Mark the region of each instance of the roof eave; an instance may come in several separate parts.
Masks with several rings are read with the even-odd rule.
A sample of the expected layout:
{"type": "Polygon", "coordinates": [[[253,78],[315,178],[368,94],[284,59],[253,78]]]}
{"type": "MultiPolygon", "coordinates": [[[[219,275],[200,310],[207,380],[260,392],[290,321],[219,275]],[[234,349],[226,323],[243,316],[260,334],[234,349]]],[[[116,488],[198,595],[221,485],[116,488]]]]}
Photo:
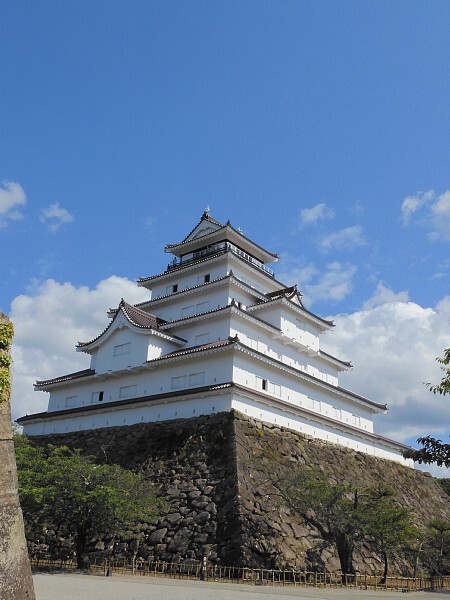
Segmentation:
{"type": "Polygon", "coordinates": [[[188,253],[196,248],[226,240],[236,244],[244,250],[247,246],[250,254],[259,260],[264,263],[277,262],[279,258],[277,254],[269,251],[263,248],[245,236],[229,224],[227,224],[218,229],[203,236],[190,240],[174,244],[167,244],[165,247],[165,252],[170,253],[178,257],[188,253]]]}

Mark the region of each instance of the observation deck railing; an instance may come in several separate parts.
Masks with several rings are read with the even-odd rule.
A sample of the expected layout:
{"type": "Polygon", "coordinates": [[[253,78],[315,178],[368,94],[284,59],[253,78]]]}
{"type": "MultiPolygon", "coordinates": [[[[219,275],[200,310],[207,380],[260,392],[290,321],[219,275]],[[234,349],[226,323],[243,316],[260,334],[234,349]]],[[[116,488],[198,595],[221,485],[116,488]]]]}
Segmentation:
{"type": "Polygon", "coordinates": [[[168,264],[167,270],[171,270],[180,266],[188,264],[204,257],[230,251],[239,256],[268,275],[273,278],[274,274],[273,270],[267,267],[260,261],[229,242],[219,242],[221,243],[214,244],[197,251],[178,258],[175,257],[172,262],[168,264]]]}

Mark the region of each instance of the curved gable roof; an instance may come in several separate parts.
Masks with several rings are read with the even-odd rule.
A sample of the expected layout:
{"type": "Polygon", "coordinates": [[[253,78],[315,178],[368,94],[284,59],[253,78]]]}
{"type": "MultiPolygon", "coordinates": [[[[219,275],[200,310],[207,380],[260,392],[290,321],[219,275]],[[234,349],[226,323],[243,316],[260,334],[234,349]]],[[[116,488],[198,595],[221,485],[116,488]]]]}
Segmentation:
{"type": "Polygon", "coordinates": [[[113,316],[112,320],[108,325],[98,336],[87,342],[78,342],[75,349],[88,352],[98,345],[101,339],[113,331],[115,327],[114,326],[122,314],[129,324],[139,329],[145,330],[149,332],[157,332],[164,337],[178,343],[183,343],[186,341],[176,336],[172,336],[159,331],[160,326],[167,322],[157,317],[126,302],[122,299],[118,308],[110,312],[113,316]]]}

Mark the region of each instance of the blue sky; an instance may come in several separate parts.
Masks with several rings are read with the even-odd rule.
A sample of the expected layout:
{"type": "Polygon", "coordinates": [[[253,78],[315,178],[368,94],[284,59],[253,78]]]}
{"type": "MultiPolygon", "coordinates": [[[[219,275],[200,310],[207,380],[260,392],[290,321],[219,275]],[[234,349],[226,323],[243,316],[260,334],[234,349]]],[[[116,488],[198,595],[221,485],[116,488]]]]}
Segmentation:
{"type": "Polygon", "coordinates": [[[235,1],[22,1],[2,3],[0,126],[0,236],[4,250],[0,263],[0,309],[12,316],[16,327],[14,415],[45,409],[45,395],[32,393],[32,381],[84,366],[73,349],[80,336],[98,332],[105,320],[105,310],[125,295],[131,301],[141,299],[132,282],[165,269],[164,244],[179,241],[193,227],[208,204],[214,217],[241,227],[245,234],[281,256],[275,272],[286,284],[298,283],[308,307],[323,316],[332,316],[338,325],[327,347],[356,365],[344,384],[380,401],[388,401],[392,411],[377,424],[378,431],[406,441],[429,432],[446,439],[450,415],[445,398],[431,396],[421,383],[441,378],[434,360],[450,342],[450,101],[450,55],[448,51],[449,2],[383,1],[371,2],[235,1]]]}

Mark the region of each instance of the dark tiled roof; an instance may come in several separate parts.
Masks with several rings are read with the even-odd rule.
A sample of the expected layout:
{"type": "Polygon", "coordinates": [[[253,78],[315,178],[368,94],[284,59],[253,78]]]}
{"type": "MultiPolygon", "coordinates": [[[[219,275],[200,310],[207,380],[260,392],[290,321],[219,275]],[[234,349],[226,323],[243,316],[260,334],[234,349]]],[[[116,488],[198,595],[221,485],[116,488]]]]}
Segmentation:
{"type": "MultiPolygon", "coordinates": [[[[173,398],[207,392],[233,388],[247,392],[251,392],[260,397],[267,399],[268,395],[264,393],[242,385],[231,382],[226,382],[209,386],[205,386],[174,391],[148,396],[127,399],[108,402],[104,402],[101,406],[97,404],[80,407],[64,409],[50,412],[42,412],[24,416],[17,419],[17,423],[24,423],[38,419],[44,420],[66,415],[80,414],[95,411],[104,411],[114,407],[126,406],[138,403],[150,402],[155,403],[173,398]]],[[[410,447],[375,433],[360,429],[347,423],[337,421],[327,416],[310,410],[303,407],[299,407],[270,395],[271,401],[283,406],[288,409],[298,411],[313,419],[317,418],[332,425],[337,425],[346,430],[352,431],[357,435],[371,439],[375,439],[388,445],[404,449],[410,447]]]]}
{"type": "Polygon", "coordinates": [[[347,367],[351,367],[350,368],[353,366],[351,362],[345,361],[342,360],[322,350],[319,350],[319,355],[324,355],[324,356],[333,360],[347,367]]]}
{"type": "MultiPolygon", "coordinates": [[[[267,294],[268,300],[256,304],[248,308],[253,308],[262,307],[272,302],[275,302],[279,300],[285,300],[291,304],[297,309],[308,314],[312,317],[316,319],[330,327],[334,327],[334,322],[326,320],[305,308],[302,302],[300,300],[300,304],[297,304],[290,299],[296,294],[284,294],[284,290],[280,290],[276,292],[271,292],[267,294]]],[[[284,288],[289,290],[292,288],[284,288]]],[[[295,293],[298,294],[298,291],[295,293]]]]}
{"type": "Polygon", "coordinates": [[[147,329],[157,330],[160,325],[165,323],[165,321],[140,309],[135,306],[129,304],[122,299],[118,308],[114,311],[109,311],[114,313],[113,319],[103,331],[98,336],[87,342],[78,342],[77,347],[82,348],[90,345],[99,339],[110,329],[120,312],[122,312],[130,323],[140,328],[147,329]]]}
{"type": "Polygon", "coordinates": [[[289,299],[293,297],[298,294],[299,294],[297,287],[297,285],[292,285],[294,286],[287,287],[271,292],[269,292],[265,294],[267,298],[273,299],[281,297],[286,297],[289,299]]]}
{"type": "MultiPolygon", "coordinates": [[[[227,280],[233,280],[240,285],[246,288],[255,298],[263,299],[264,293],[260,292],[239,278],[235,276],[231,269],[228,274],[220,278],[214,279],[206,283],[202,283],[183,289],[160,296],[156,297],[152,299],[140,302],[134,305],[135,307],[148,306],[158,301],[169,299],[176,298],[185,293],[197,289],[209,287],[227,280]]],[[[169,322],[163,322],[160,324],[165,324],[169,322]]]]}
{"type": "Polygon", "coordinates": [[[127,317],[130,322],[139,327],[149,328],[157,329],[159,325],[166,323],[164,320],[144,311],[140,309],[136,306],[128,304],[122,300],[120,306],[123,310],[127,317]]]}
{"type": "Polygon", "coordinates": [[[152,363],[155,362],[159,362],[168,359],[206,351],[224,347],[229,346],[238,341],[238,340],[233,338],[229,338],[226,340],[221,340],[208,343],[207,344],[190,347],[182,350],[178,350],[147,361],[152,363]]]}
{"type": "MultiPolygon", "coordinates": [[[[230,273],[224,276],[216,279],[211,280],[208,282],[195,285],[188,288],[181,289],[176,292],[172,292],[153,298],[149,300],[143,301],[134,305],[136,307],[147,305],[149,305],[157,301],[164,300],[175,297],[175,298],[180,295],[195,289],[204,288],[220,282],[224,281],[230,277],[230,273]]],[[[167,323],[161,319],[160,318],[161,324],[167,323]]]]}
{"type": "Polygon", "coordinates": [[[161,393],[150,396],[139,397],[100,403],[48,412],[46,411],[24,416],[17,419],[17,423],[24,423],[38,419],[49,419],[63,415],[80,414],[87,412],[98,411],[102,412],[111,408],[130,405],[145,402],[151,402],[166,401],[167,399],[174,398],[181,396],[186,396],[209,391],[215,391],[233,387],[232,382],[212,385],[161,393]]]}
{"type": "Polygon", "coordinates": [[[183,324],[188,321],[188,320],[207,315],[217,314],[221,312],[225,312],[232,308],[236,310],[247,317],[255,321],[259,322],[272,329],[278,332],[282,331],[277,327],[266,321],[254,315],[239,307],[234,300],[228,305],[200,313],[195,314],[172,321],[164,323],[161,329],[166,330],[164,329],[169,328],[183,324]]]}
{"type": "Polygon", "coordinates": [[[378,403],[344,388],[340,386],[336,386],[296,368],[286,364],[279,360],[251,348],[243,343],[239,342],[239,346],[246,350],[256,354],[290,371],[294,372],[312,383],[318,384],[332,391],[337,391],[357,400],[375,407],[382,410],[387,410],[387,405],[378,403]]]}
{"type": "Polygon", "coordinates": [[[202,222],[203,221],[207,221],[215,225],[219,226],[219,228],[225,227],[224,226],[224,225],[216,220],[212,217],[209,214],[208,210],[205,210],[200,220],[188,234],[183,240],[182,243],[188,240],[189,237],[202,222]]]}
{"type": "Polygon", "coordinates": [[[137,278],[138,284],[146,282],[161,277],[165,275],[171,274],[179,270],[186,269],[184,268],[194,266],[200,263],[206,262],[218,256],[227,254],[229,250],[226,248],[222,249],[195,260],[179,264],[166,271],[165,272],[150,276],[137,278]]]}
{"type": "MultiPolygon", "coordinates": [[[[265,249],[261,246],[248,238],[239,230],[233,227],[229,221],[224,225],[221,224],[213,219],[207,215],[207,220],[214,223],[220,227],[215,232],[229,228],[234,232],[252,244],[256,248],[262,251],[267,255],[271,256],[278,261],[278,254],[269,251],[265,249]]],[[[182,246],[189,243],[193,241],[188,239],[191,234],[200,223],[199,222],[183,241],[178,243],[172,244],[166,244],[165,248],[168,250],[182,246]]],[[[211,232],[207,234],[204,236],[207,237],[211,232]]],[[[201,221],[204,220],[202,216],[201,221]]]]}
{"type": "Polygon", "coordinates": [[[37,388],[41,387],[55,383],[58,383],[75,380],[91,376],[95,374],[95,370],[91,369],[87,369],[72,373],[51,379],[48,380],[36,381],[35,386],[37,388]]]}

